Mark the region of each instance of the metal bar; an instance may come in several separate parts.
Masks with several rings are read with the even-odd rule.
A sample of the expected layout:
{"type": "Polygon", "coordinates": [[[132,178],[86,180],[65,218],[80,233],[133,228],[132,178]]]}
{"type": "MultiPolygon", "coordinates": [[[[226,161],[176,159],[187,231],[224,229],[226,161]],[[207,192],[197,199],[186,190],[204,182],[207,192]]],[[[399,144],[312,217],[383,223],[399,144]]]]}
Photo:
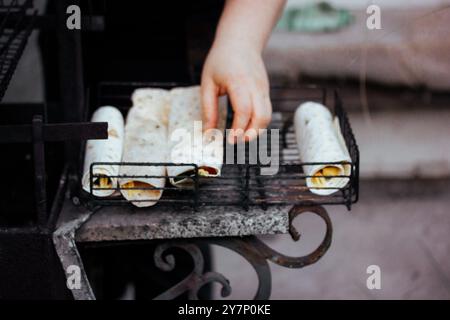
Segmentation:
{"type": "Polygon", "coordinates": [[[194,197],[193,208],[196,212],[198,210],[199,194],[199,177],[198,170],[199,170],[198,166],[195,166],[194,185],[194,197]]]}
{"type": "Polygon", "coordinates": [[[249,199],[250,201],[249,193],[250,195],[249,185],[250,171],[250,167],[247,165],[245,165],[245,171],[244,190],[244,202],[243,206],[244,210],[248,211],[249,209],[249,199]]]}
{"type": "MultiPolygon", "coordinates": [[[[62,101],[63,113],[65,122],[79,122],[83,121],[84,109],[84,91],[83,68],[82,53],[81,30],[68,30],[66,26],[66,10],[69,5],[81,5],[79,0],[59,0],[55,2],[56,8],[57,38],[59,50],[59,73],[60,89],[62,101]]],[[[78,173],[80,164],[78,158],[81,151],[81,143],[71,143],[66,145],[66,159],[68,159],[70,166],[74,173],[78,173]]]]}
{"type": "Polygon", "coordinates": [[[80,290],[75,289],[71,291],[75,299],[91,300],[96,298],[95,297],[84,269],[83,261],[79,253],[75,240],[75,232],[88,220],[92,213],[91,211],[86,208],[74,206],[69,200],[67,200],[63,205],[62,213],[58,218],[57,228],[53,233],[53,240],[54,246],[61,263],[62,268],[65,270],[72,265],[80,266],[81,276],[81,286],[80,290]]]}
{"type": "Polygon", "coordinates": [[[67,183],[67,179],[68,169],[67,165],[63,168],[63,172],[59,181],[59,185],[50,211],[49,222],[49,230],[55,230],[56,228],[57,221],[62,208],[66,191],[67,183]]]}
{"type": "Polygon", "coordinates": [[[73,140],[77,141],[88,140],[100,140],[108,138],[108,124],[105,122],[101,123],[78,123],[56,124],[58,125],[51,124],[44,127],[44,133],[45,141],[66,141],[73,140]]]}
{"type": "Polygon", "coordinates": [[[37,218],[38,224],[43,227],[47,221],[47,203],[46,186],[45,155],[45,149],[43,139],[43,117],[38,115],[33,118],[32,130],[33,134],[33,151],[34,157],[35,179],[35,195],[37,218]]]}
{"type": "MultiPolygon", "coordinates": [[[[42,128],[43,132],[43,141],[50,142],[76,140],[88,140],[107,139],[108,135],[107,131],[108,125],[105,121],[104,123],[75,123],[53,124],[43,124],[42,128]]],[[[18,125],[16,126],[0,126],[0,143],[28,143],[33,141],[33,126],[29,125],[18,125]]]]}

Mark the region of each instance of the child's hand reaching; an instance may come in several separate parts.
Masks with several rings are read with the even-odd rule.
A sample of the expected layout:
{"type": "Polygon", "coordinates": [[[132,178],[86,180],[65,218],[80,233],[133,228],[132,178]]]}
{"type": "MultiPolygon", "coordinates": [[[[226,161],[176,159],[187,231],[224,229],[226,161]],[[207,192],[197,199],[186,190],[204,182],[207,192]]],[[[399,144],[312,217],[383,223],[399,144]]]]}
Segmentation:
{"type": "Polygon", "coordinates": [[[269,83],[266,71],[261,54],[271,30],[277,19],[285,0],[227,0],[225,8],[219,25],[214,44],[209,54],[204,66],[201,85],[205,130],[216,127],[217,123],[218,97],[222,95],[228,94],[234,110],[234,116],[232,128],[235,135],[230,135],[228,140],[232,143],[244,139],[248,141],[256,138],[259,129],[265,129],[271,120],[272,108],[270,100],[269,83]]]}
{"type": "MultiPolygon", "coordinates": [[[[271,120],[272,109],[269,94],[269,84],[265,67],[260,53],[251,48],[243,48],[238,45],[227,44],[215,46],[211,51],[208,57],[203,71],[202,80],[202,88],[203,108],[206,120],[205,125],[205,129],[217,127],[217,97],[228,93],[234,112],[234,116],[232,128],[236,134],[236,138],[241,139],[245,135],[246,140],[254,139],[257,136],[258,130],[266,128],[271,120]]],[[[230,142],[235,141],[235,136],[229,136],[230,142]]]]}

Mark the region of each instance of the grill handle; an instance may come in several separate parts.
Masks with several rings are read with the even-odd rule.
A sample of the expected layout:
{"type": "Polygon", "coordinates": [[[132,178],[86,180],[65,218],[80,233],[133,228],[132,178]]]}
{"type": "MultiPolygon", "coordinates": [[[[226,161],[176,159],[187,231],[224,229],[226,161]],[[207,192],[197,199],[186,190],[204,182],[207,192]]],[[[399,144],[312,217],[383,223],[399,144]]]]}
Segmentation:
{"type": "MultiPolygon", "coordinates": [[[[45,142],[67,141],[74,140],[100,140],[108,138],[108,124],[105,122],[93,123],[87,122],[85,123],[75,123],[53,124],[42,124],[42,140],[45,142]]],[[[0,144],[9,143],[29,143],[33,142],[33,130],[32,125],[18,125],[14,126],[0,126],[0,144]]]]}

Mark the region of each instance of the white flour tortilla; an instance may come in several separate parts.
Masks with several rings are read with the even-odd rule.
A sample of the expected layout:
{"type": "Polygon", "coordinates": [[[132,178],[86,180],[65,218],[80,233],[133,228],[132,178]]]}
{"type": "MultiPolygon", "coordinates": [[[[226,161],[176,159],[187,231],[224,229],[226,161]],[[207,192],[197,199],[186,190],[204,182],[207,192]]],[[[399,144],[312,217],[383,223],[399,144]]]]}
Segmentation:
{"type": "MultiPolygon", "coordinates": [[[[169,96],[169,92],[165,90],[148,88],[149,89],[139,89],[135,91],[132,97],[133,105],[128,114],[125,129],[125,142],[122,162],[129,163],[162,163],[166,162],[167,146],[167,117],[170,106],[169,96]]],[[[155,205],[162,195],[163,191],[154,188],[163,188],[165,184],[166,169],[164,166],[134,165],[123,165],[120,169],[120,176],[126,176],[119,179],[120,190],[125,199],[129,200],[133,204],[138,207],[147,207],[155,205]]]]}
{"type": "MultiPolygon", "coordinates": [[[[169,134],[170,162],[177,164],[196,164],[199,169],[199,175],[206,177],[215,177],[220,175],[223,163],[224,133],[226,122],[227,106],[227,102],[226,98],[219,98],[218,122],[217,129],[202,132],[202,111],[201,104],[200,87],[196,86],[194,87],[178,88],[171,90],[171,109],[169,119],[169,134]]],[[[167,168],[169,179],[171,184],[177,187],[192,187],[194,180],[188,177],[193,175],[194,166],[175,166],[167,168]]]]}
{"type": "MultiPolygon", "coordinates": [[[[324,106],[318,103],[312,102],[306,102],[297,109],[294,120],[296,135],[301,161],[307,163],[328,162],[332,163],[345,162],[351,163],[351,160],[339,127],[338,122],[333,122],[333,118],[329,110],[324,106]]],[[[350,164],[334,164],[332,165],[322,164],[316,165],[304,165],[303,168],[305,175],[310,176],[306,180],[307,185],[313,193],[320,195],[330,195],[345,187],[350,179],[346,177],[331,177],[334,176],[350,176],[351,168],[350,164]]]]}
{"type": "MultiPolygon", "coordinates": [[[[107,162],[116,163],[121,161],[124,139],[124,120],[122,114],[117,108],[109,106],[105,106],[98,109],[93,115],[91,122],[108,122],[108,140],[91,140],[87,141],[86,146],[82,184],[83,189],[88,192],[91,192],[90,181],[90,168],[93,163],[107,162]]],[[[119,165],[96,165],[93,169],[93,175],[92,180],[94,184],[92,188],[100,188],[105,190],[92,190],[93,195],[99,197],[108,197],[113,195],[117,188],[117,177],[119,173],[119,165]],[[101,177],[96,177],[100,175],[101,177]]]]}

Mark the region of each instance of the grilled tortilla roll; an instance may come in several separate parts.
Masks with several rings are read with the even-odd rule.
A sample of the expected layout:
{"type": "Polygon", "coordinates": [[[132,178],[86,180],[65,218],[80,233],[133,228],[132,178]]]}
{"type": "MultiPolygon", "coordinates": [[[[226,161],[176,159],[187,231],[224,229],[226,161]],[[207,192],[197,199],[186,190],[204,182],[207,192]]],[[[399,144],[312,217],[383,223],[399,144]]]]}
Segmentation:
{"type": "MultiPolygon", "coordinates": [[[[194,86],[195,87],[178,88],[171,90],[171,109],[169,119],[169,132],[170,162],[177,164],[194,164],[198,166],[198,172],[200,176],[209,177],[215,177],[220,175],[223,162],[223,149],[224,131],[226,123],[227,105],[225,97],[219,100],[218,121],[218,129],[208,131],[203,134],[202,121],[202,112],[200,94],[200,87],[194,86]]],[[[188,188],[193,186],[194,181],[191,177],[195,175],[195,171],[192,165],[190,166],[175,166],[167,168],[170,182],[174,186],[182,188],[188,188]]]]}
{"type": "Polygon", "coordinates": [[[333,118],[329,110],[323,105],[313,102],[306,102],[299,107],[295,114],[294,122],[299,152],[301,161],[305,163],[338,163],[330,165],[325,164],[309,165],[303,165],[304,174],[311,177],[306,178],[306,182],[311,192],[320,195],[331,195],[347,185],[352,167],[345,162],[350,164],[351,160],[343,138],[337,121],[333,122],[333,118]]]}
{"type": "Polygon", "coordinates": [[[129,200],[133,204],[138,207],[147,207],[155,205],[162,195],[163,190],[157,189],[165,187],[165,180],[166,170],[165,166],[152,166],[147,163],[162,163],[166,162],[167,147],[167,117],[170,106],[169,101],[169,92],[165,90],[148,88],[149,89],[139,89],[135,91],[132,97],[133,105],[128,114],[125,129],[125,142],[122,162],[129,163],[145,163],[145,165],[123,165],[120,169],[121,178],[119,180],[120,190],[125,199],[129,200]]]}
{"type": "MultiPolygon", "coordinates": [[[[120,162],[122,155],[124,139],[124,120],[120,111],[114,107],[106,106],[98,109],[93,115],[91,122],[108,122],[108,140],[89,140],[86,145],[83,175],[82,182],[82,186],[85,191],[91,192],[90,166],[94,163],[107,162],[120,162]]],[[[117,177],[119,173],[119,166],[115,165],[96,165],[93,169],[93,187],[92,194],[98,197],[108,197],[113,195],[117,188],[117,177]],[[96,190],[93,188],[99,188],[96,190]]]]}

